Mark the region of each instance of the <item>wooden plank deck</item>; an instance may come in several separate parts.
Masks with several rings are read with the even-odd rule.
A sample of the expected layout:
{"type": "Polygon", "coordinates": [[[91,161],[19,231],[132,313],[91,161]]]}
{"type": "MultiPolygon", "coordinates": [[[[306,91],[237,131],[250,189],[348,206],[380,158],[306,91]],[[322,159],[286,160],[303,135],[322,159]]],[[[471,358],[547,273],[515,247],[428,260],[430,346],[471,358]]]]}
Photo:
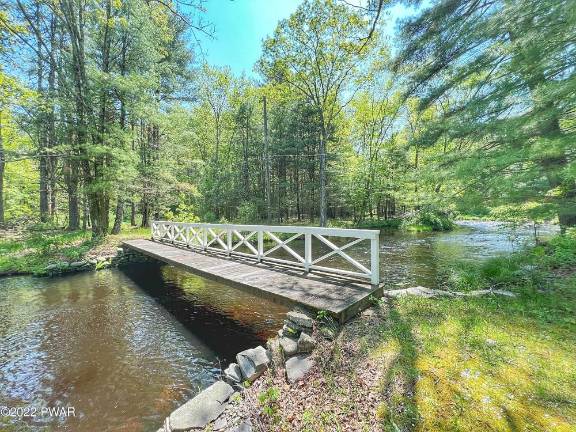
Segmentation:
{"type": "Polygon", "coordinates": [[[332,275],[316,273],[305,273],[302,269],[269,263],[258,263],[253,260],[210,253],[197,252],[158,242],[143,239],[124,241],[123,246],[159,260],[185,269],[200,276],[247,290],[251,292],[288,305],[299,305],[315,310],[326,310],[342,322],[350,318],[369,303],[368,299],[373,294],[381,295],[381,290],[367,283],[358,282],[332,275]]]}

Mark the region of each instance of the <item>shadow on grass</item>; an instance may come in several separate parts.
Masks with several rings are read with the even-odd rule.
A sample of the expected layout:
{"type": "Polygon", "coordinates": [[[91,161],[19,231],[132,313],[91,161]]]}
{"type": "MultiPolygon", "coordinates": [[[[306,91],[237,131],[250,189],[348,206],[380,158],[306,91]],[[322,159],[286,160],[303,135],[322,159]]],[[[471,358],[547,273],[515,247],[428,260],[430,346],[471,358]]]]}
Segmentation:
{"type": "Polygon", "coordinates": [[[419,421],[419,413],[415,398],[416,394],[416,383],[418,379],[418,371],[416,364],[418,353],[416,344],[411,325],[398,311],[393,303],[388,306],[388,316],[385,324],[387,336],[386,342],[395,344],[397,348],[397,353],[392,359],[385,372],[382,385],[386,406],[380,405],[379,414],[383,421],[384,430],[396,431],[414,431],[419,421]]]}

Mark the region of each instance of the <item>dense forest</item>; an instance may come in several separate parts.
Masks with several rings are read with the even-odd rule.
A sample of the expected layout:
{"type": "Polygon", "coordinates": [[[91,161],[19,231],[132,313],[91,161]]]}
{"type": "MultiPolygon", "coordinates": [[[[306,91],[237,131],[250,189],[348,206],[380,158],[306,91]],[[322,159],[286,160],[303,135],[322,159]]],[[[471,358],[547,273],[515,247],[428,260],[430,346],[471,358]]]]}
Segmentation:
{"type": "Polygon", "coordinates": [[[425,212],[534,220],[557,220],[564,227],[576,225],[576,2],[565,0],[490,0],[404,1],[416,12],[399,23],[393,39],[383,29],[390,25],[388,9],[397,2],[371,0],[360,5],[336,0],[307,0],[264,41],[254,77],[232,75],[230,70],[205,64],[196,43],[198,34],[212,31],[203,16],[202,3],[155,0],[1,0],[0,31],[0,225],[28,221],[65,226],[71,230],[90,228],[95,237],[120,231],[122,223],[146,226],[154,219],[288,223],[298,221],[325,226],[332,219],[353,221],[384,220],[425,212]]]}

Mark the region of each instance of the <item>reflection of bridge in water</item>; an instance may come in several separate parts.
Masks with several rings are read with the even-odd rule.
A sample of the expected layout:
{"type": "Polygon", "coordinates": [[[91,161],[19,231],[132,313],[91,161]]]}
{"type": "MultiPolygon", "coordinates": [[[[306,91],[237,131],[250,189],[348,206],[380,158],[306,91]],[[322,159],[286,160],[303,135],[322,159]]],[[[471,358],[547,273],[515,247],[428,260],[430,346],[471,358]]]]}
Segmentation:
{"type": "Polygon", "coordinates": [[[326,310],[343,322],[367,304],[368,298],[379,290],[379,231],[371,230],[286,226],[242,225],[184,223],[158,221],[152,224],[152,240],[132,240],[123,242],[124,246],[164,262],[181,267],[203,277],[232,285],[283,303],[300,305],[315,310],[326,310]],[[370,243],[370,263],[364,264],[346,252],[350,247],[363,243],[370,243]],[[303,252],[293,245],[303,239],[303,252]],[[343,263],[334,265],[334,259],[339,259],[343,263]]]}

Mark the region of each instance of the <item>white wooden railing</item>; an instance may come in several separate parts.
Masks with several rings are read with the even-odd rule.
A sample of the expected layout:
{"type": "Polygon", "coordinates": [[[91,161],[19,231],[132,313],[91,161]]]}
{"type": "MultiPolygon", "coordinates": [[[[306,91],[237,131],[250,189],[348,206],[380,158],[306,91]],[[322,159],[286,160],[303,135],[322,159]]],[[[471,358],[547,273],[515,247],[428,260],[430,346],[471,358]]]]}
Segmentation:
{"type": "Polygon", "coordinates": [[[241,225],[227,224],[189,223],[163,221],[153,221],[152,226],[152,236],[153,240],[203,251],[209,251],[254,258],[259,262],[264,261],[275,262],[303,267],[307,271],[316,270],[367,279],[374,285],[379,284],[379,231],[373,230],[329,228],[294,226],[241,225]],[[370,269],[344,251],[363,241],[370,241],[370,269]],[[353,270],[330,267],[321,264],[334,255],[347,261],[353,270]],[[330,251],[316,257],[313,250],[314,237],[330,251]],[[304,239],[304,250],[303,254],[288,246],[292,241],[304,239]],[[328,237],[344,238],[346,243],[340,246],[333,243],[328,237]],[[270,257],[276,251],[287,252],[288,258],[270,257]],[[278,234],[292,234],[286,239],[281,239],[278,234]],[[244,252],[237,250],[245,245],[244,252]]]}

